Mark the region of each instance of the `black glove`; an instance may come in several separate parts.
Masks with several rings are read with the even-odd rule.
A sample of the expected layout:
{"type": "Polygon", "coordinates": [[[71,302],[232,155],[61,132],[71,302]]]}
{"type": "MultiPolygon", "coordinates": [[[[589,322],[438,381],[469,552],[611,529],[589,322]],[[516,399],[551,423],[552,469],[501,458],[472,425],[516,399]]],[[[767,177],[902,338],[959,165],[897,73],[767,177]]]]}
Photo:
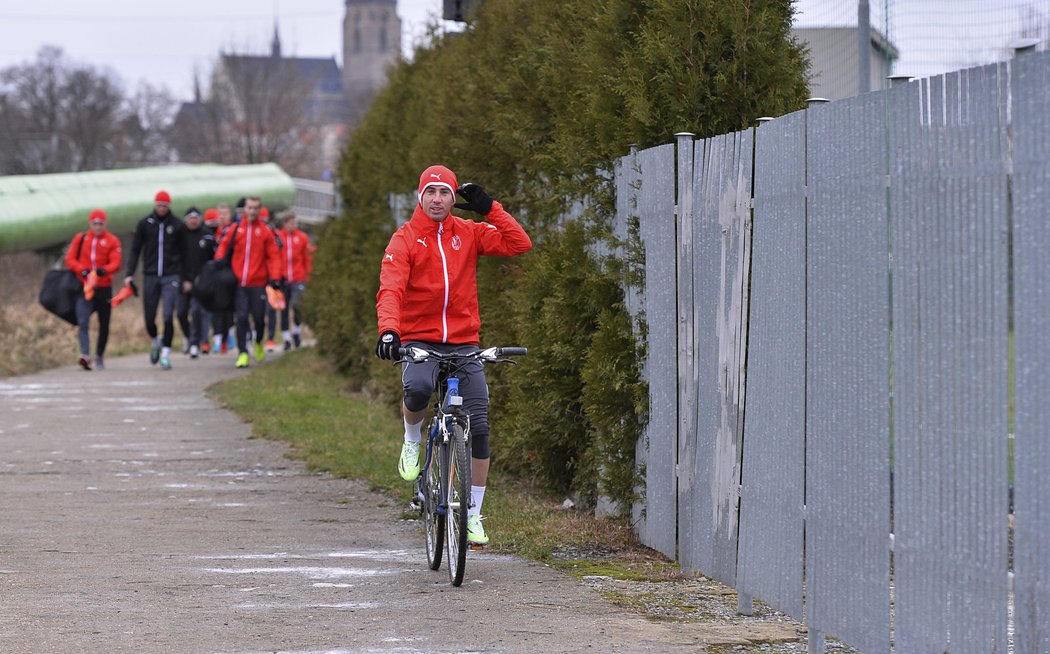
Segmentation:
{"type": "Polygon", "coordinates": [[[104,276],[109,274],[107,270],[104,268],[100,267],[95,269],[96,274],[100,277],[104,276]]]}
{"type": "Polygon", "coordinates": [[[475,212],[483,216],[487,215],[491,210],[493,202],[492,198],[487,194],[482,186],[472,183],[467,183],[458,187],[457,193],[468,201],[464,203],[456,203],[454,207],[475,212]]]}
{"type": "Polygon", "coordinates": [[[269,282],[269,286],[276,290],[280,290],[281,288],[281,284],[280,280],[270,280],[269,282]]]}
{"type": "Polygon", "coordinates": [[[399,336],[394,331],[384,331],[377,342],[376,351],[376,356],[381,359],[388,360],[393,360],[399,358],[399,350],[401,345],[399,336]]]}

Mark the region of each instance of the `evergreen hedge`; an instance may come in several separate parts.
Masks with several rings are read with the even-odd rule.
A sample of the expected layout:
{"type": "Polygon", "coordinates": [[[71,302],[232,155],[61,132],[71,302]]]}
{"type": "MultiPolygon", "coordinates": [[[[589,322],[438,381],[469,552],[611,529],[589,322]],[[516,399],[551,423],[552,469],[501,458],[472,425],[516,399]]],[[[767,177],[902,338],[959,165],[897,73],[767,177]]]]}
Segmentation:
{"type": "Polygon", "coordinates": [[[576,493],[585,503],[604,493],[627,510],[638,483],[633,451],[646,418],[645,386],[638,378],[642,353],[623,303],[621,267],[595,257],[591,243],[606,236],[614,200],[606,171],[634,145],[643,148],[668,142],[679,130],[709,136],[749,127],[762,115],[780,115],[804,106],[806,53],[789,39],[791,0],[574,0],[484,0],[473,23],[462,34],[437,35],[408,62],[399,64],[345,151],[338,174],[345,215],[324,226],[308,301],[311,321],[323,352],[335,361],[355,385],[388,400],[394,417],[399,398],[399,374],[372,356],[376,334],[375,298],[381,255],[397,223],[387,202],[390,194],[414,193],[420,171],[435,162],[450,166],[461,180],[479,182],[520,220],[535,241],[534,251],[511,259],[483,258],[478,270],[484,345],[526,345],[531,351],[518,367],[491,367],[493,463],[508,472],[543,481],[551,490],[576,493]],[[567,206],[585,200],[589,208],[575,221],[562,225],[567,206]]]}

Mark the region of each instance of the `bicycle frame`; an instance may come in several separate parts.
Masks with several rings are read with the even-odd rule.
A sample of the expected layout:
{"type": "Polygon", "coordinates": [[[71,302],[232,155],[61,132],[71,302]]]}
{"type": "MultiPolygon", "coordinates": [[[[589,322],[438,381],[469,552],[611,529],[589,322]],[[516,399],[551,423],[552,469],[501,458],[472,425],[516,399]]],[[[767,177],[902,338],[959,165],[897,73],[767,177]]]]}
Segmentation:
{"type": "MultiPolygon", "coordinates": [[[[440,398],[435,405],[434,414],[428,433],[426,453],[423,465],[421,469],[425,471],[433,464],[433,453],[435,445],[439,443],[446,443],[449,437],[450,429],[450,422],[459,422],[469,434],[470,416],[461,410],[463,397],[459,394],[459,380],[458,376],[448,374],[446,361],[442,363],[439,367],[439,380],[438,389],[440,398]]],[[[438,513],[443,516],[447,513],[448,505],[443,502],[438,505],[438,513]]],[[[417,482],[418,492],[422,496],[424,475],[421,474],[417,482]]],[[[441,498],[447,497],[447,488],[441,487],[441,498]]],[[[442,478],[443,486],[446,480],[442,478]]]]}

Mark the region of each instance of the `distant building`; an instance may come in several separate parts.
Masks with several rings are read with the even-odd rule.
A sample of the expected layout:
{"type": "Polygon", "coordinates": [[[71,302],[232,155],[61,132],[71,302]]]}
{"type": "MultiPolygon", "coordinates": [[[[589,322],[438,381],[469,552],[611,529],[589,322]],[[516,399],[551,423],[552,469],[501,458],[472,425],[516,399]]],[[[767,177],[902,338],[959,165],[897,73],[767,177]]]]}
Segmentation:
{"type": "Polygon", "coordinates": [[[442,9],[442,19],[450,21],[466,22],[470,18],[471,18],[481,4],[481,0],[443,0],[442,9]]]}
{"type": "MultiPolygon", "coordinates": [[[[808,48],[811,64],[809,84],[810,97],[820,97],[832,100],[839,100],[859,94],[859,52],[857,27],[821,27],[817,28],[795,28],[791,30],[792,36],[808,48]]],[[[892,74],[893,64],[899,57],[897,49],[877,30],[871,29],[868,51],[870,76],[867,90],[873,91],[890,87],[888,77],[892,74]]]]}
{"type": "Polygon", "coordinates": [[[396,13],[397,0],[345,0],[346,8],[343,25],[343,61],[342,82],[348,99],[352,124],[356,126],[378,93],[386,85],[388,69],[398,60],[401,50],[401,22],[396,13]]]}
{"type": "Polygon", "coordinates": [[[207,160],[241,164],[246,157],[254,161],[266,160],[269,148],[277,152],[276,161],[292,173],[317,177],[334,168],[341,148],[351,130],[358,125],[387,80],[387,70],[397,62],[401,52],[401,21],[396,12],[397,0],[344,0],[342,70],[334,58],[284,57],[277,24],[274,29],[269,55],[221,54],[210,81],[210,99],[225,98],[220,107],[202,100],[199,89],[193,102],[183,103],[174,123],[179,153],[184,162],[207,160]],[[262,138],[262,132],[288,129],[283,139],[262,138]],[[240,147],[249,142],[247,157],[240,147]],[[234,132],[237,138],[225,138],[234,132]],[[297,141],[289,146],[289,137],[297,141]]]}

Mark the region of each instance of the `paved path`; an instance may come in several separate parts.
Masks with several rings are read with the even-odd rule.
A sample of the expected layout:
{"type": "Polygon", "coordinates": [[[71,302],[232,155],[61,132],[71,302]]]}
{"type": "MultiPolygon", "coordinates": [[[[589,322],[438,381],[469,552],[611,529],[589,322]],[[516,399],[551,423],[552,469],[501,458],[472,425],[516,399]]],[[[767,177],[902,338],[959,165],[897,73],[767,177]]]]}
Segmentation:
{"type": "Polygon", "coordinates": [[[85,372],[71,366],[24,377],[0,379],[0,650],[6,654],[50,652],[294,652],[698,652],[704,649],[687,625],[654,622],[615,607],[570,577],[516,557],[470,553],[463,587],[450,588],[444,566],[438,573],[427,569],[419,524],[400,519],[401,509],[363,484],[305,472],[302,465],[284,458],[284,445],[250,438],[250,426],[205,397],[204,389],[214,382],[245,373],[234,369],[232,356],[173,357],[174,370],[162,371],[140,355],[110,361],[106,371],[85,372]]]}

